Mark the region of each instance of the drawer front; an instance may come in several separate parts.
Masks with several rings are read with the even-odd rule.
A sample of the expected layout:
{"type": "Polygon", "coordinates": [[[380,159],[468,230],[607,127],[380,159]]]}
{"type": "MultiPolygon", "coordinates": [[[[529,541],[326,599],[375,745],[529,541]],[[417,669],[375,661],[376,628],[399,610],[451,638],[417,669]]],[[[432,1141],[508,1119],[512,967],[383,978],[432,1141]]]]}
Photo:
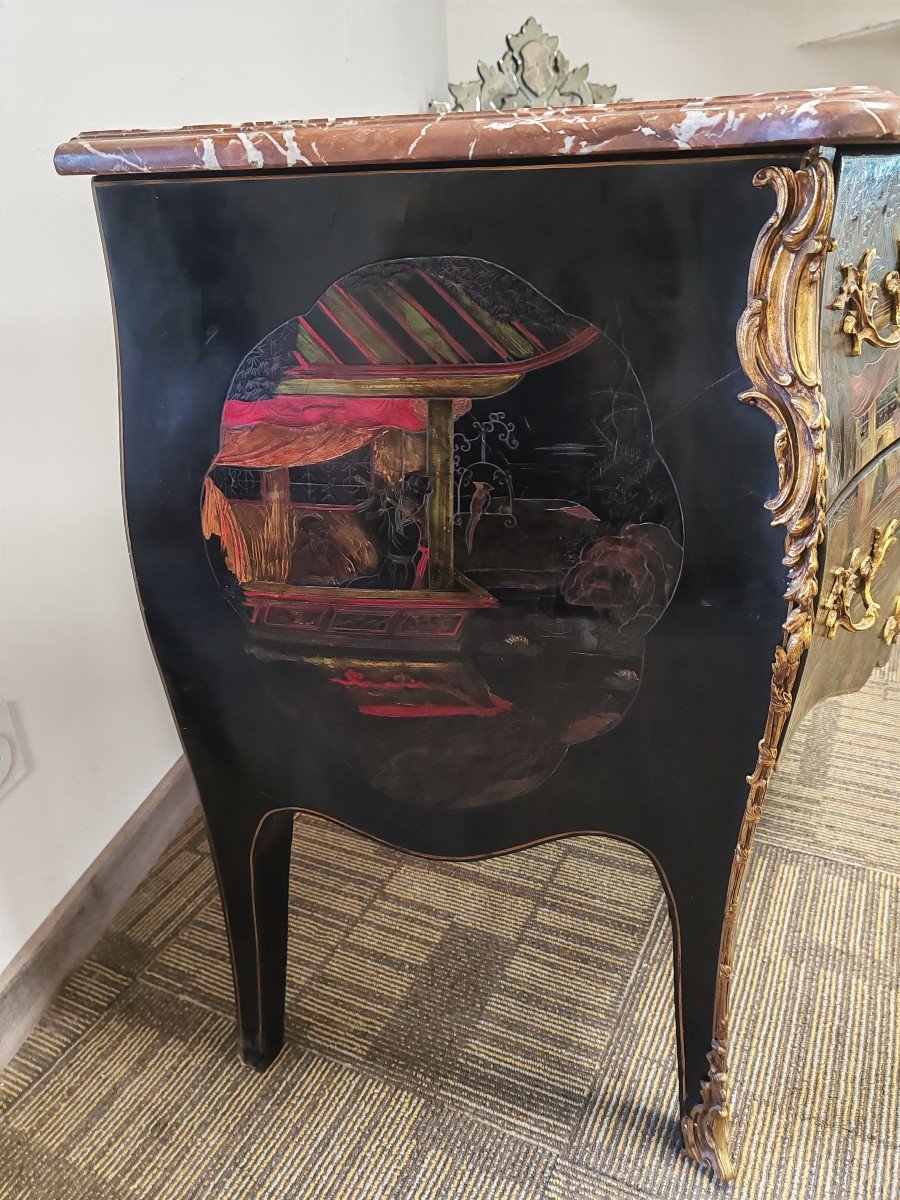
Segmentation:
{"type": "Polygon", "coordinates": [[[897,637],[900,590],[900,485],[900,443],[871,463],[827,518],[819,603],[814,633],[794,707],[793,726],[820,700],[860,689],[875,667],[885,662],[897,637]],[[867,606],[863,579],[868,573],[871,583],[868,595],[874,603],[867,606]]]}
{"type": "Polygon", "coordinates": [[[900,267],[900,154],[844,154],[839,159],[836,205],[832,233],[837,246],[828,259],[823,299],[821,338],[823,384],[831,425],[829,437],[829,500],[837,499],[857,473],[900,436],[900,405],[897,386],[900,381],[900,329],[894,320],[891,273],[900,267]],[[874,321],[874,335],[859,307],[864,294],[874,321]],[[857,335],[847,331],[846,325],[856,327],[857,335]],[[897,346],[878,344],[896,340],[897,346]]]}

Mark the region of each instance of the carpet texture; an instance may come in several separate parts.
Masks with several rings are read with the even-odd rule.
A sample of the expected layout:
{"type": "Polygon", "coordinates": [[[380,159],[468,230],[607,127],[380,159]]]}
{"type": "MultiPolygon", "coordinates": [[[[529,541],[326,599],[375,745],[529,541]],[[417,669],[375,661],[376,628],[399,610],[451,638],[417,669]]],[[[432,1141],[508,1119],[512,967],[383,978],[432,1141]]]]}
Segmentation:
{"type": "Polygon", "coordinates": [[[883,1200],[898,1195],[898,931],[900,927],[900,674],[896,657],[861,693],[823,704],[802,724],[770,790],[748,877],[739,929],[732,1046],[737,1182],[727,1193],[678,1151],[670,937],[660,885],[641,853],[608,840],[578,838],[481,864],[443,865],[404,856],[313,818],[298,818],[295,832],[286,1050],[264,1077],[240,1065],[235,1052],[230,969],[212,869],[200,821],[191,822],[59,997],[0,1080],[0,1196],[5,1200],[488,1200],[794,1200],[883,1200]]]}

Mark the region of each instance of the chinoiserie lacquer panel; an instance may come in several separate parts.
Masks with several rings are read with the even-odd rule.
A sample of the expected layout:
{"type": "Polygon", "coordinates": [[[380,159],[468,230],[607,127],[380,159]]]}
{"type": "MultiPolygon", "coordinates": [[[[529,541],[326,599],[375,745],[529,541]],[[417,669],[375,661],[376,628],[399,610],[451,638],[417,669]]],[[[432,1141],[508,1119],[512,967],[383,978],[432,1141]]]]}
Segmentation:
{"type": "Polygon", "coordinates": [[[623,722],[640,686],[646,637],[672,597],[682,564],[682,518],[674,484],[653,440],[649,414],[631,364],[590,319],[570,314],[514,272],[481,258],[456,255],[396,259],[363,265],[332,283],[309,310],[278,325],[244,356],[231,381],[222,411],[219,447],[203,483],[202,528],[221,584],[247,623],[246,647],[279,705],[290,711],[293,696],[313,697],[320,729],[382,791],[408,803],[462,808],[512,799],[531,791],[554,772],[571,747],[602,736],[623,722]],[[552,371],[571,359],[574,371],[552,371]]]}
{"type": "Polygon", "coordinates": [[[244,1057],[265,1066],[281,1044],[290,810],[313,810],[406,850],[458,859],[492,854],[575,832],[609,833],[646,849],[661,877],[672,921],[678,1070],[682,1110],[689,1114],[706,1078],[725,896],[771,692],[772,656],[785,620],[784,536],[763,505],[779,486],[769,420],[736,398],[745,385],[735,341],[754,243],[771,216],[771,198],[752,186],[759,161],[734,157],[685,163],[347,172],[209,179],[99,181],[95,187],[115,303],[120,363],[124,485],[133,563],[147,626],[203,803],[230,926],[244,1057]]]}

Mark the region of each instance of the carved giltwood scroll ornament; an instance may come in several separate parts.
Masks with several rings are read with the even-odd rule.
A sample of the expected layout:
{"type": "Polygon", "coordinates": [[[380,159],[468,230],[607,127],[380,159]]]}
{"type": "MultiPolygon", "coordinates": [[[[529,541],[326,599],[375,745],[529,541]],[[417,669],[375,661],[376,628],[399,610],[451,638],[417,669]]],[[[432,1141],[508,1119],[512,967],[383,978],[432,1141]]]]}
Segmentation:
{"type": "Polygon", "coordinates": [[[875,247],[868,247],[858,264],[841,263],[842,282],[839,291],[829,308],[846,313],[840,327],[851,339],[850,356],[860,356],[863,342],[868,341],[882,349],[900,345],[900,269],[887,272],[880,283],[870,280],[870,271],[876,256],[875,247]]]}
{"type": "Polygon", "coordinates": [[[838,568],[834,572],[834,581],[829,595],[823,600],[824,632],[829,639],[834,639],[838,626],[851,631],[865,631],[874,625],[881,608],[871,595],[871,586],[888,552],[898,539],[894,535],[900,521],[894,519],[883,529],[876,527],[873,531],[870,551],[863,557],[861,548],[854,548],[847,566],[838,568]],[[864,607],[863,615],[857,620],[852,619],[851,604],[854,596],[858,596],[864,607]]]}
{"type": "Polygon", "coordinates": [[[757,239],[750,267],[747,305],[738,326],[737,341],[742,365],[753,386],[740,399],[764,410],[777,426],[774,445],[779,475],[779,493],[766,504],[773,514],[773,524],[786,526],[784,562],[788,570],[787,613],[782,644],[776,648],[768,715],[755,770],[748,778],[750,789],[730,874],[721,939],[708,1078],[701,1087],[701,1100],[681,1122],[685,1146],[690,1156],[710,1167],[722,1181],[733,1178],[727,1053],[730,985],[738,904],[750,849],[788,715],[800,662],[811,641],[817,591],[818,549],[824,530],[827,415],[821,387],[818,326],[821,281],[825,256],[835,247],[830,235],[834,204],[834,180],[830,160],[814,152],[799,169],[772,167],[759,171],[753,180],[756,187],[771,186],[776,194],[776,209],[757,239]]]}

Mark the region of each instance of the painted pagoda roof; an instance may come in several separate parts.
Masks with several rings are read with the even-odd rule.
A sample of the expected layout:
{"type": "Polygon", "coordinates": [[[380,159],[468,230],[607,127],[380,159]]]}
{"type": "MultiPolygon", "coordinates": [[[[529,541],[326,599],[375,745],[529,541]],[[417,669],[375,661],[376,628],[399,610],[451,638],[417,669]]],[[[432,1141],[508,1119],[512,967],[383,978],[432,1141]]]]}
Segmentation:
{"type": "Polygon", "coordinates": [[[594,340],[599,332],[592,324],[566,313],[514,273],[494,263],[466,257],[446,256],[385,261],[359,268],[329,286],[308,312],[284,323],[265,338],[245,357],[232,382],[228,400],[249,402],[295,396],[470,397],[495,395],[513,385],[524,373],[566,358],[594,340]]]}

